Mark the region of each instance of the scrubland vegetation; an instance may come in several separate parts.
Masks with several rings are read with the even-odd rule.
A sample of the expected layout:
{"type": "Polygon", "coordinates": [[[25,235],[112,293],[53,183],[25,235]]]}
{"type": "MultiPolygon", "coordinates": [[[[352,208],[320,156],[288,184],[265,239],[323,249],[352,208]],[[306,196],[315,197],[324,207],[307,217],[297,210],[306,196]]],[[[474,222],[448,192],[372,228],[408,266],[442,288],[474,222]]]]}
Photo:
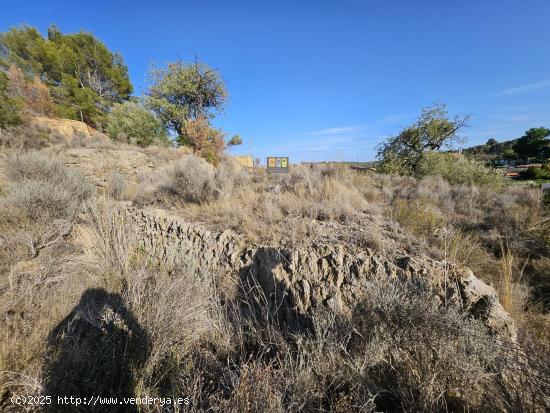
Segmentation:
{"type": "MultiPolygon", "coordinates": [[[[354,241],[360,247],[383,252],[393,231],[408,233],[408,249],[471,267],[476,275],[498,288],[503,305],[512,313],[520,330],[517,344],[493,336],[482,322],[467,316],[458,308],[443,308],[433,301],[422,277],[403,280],[373,279],[363,300],[349,315],[319,308],[300,329],[286,323],[257,283],[241,275],[204,273],[190,256],[171,266],[162,266],[142,248],[121,211],[125,204],[118,201],[125,185],[123,176],[114,177],[105,196],[94,195],[89,181],[46,152],[10,150],[3,157],[1,212],[2,330],[0,390],[3,406],[8,406],[7,397],[16,394],[84,394],[189,397],[192,403],[180,411],[464,411],[544,411],[548,406],[548,284],[549,264],[547,213],[535,188],[490,183],[472,176],[452,183],[438,176],[406,177],[355,172],[340,166],[296,165],[289,175],[269,176],[261,169],[246,171],[228,159],[216,167],[190,154],[178,157],[152,175],[146,190],[133,198],[134,205],[164,208],[217,228],[232,228],[255,243],[299,245],[325,235],[323,225],[334,225],[332,237],[350,236],[370,218],[388,223],[387,232],[370,234],[354,241]]],[[[444,156],[437,163],[454,162],[459,178],[477,173],[479,167],[444,156]]],[[[140,406],[139,411],[157,411],[150,406],[140,406]]]]}
{"type": "MultiPolygon", "coordinates": [[[[151,86],[141,99],[130,98],[132,87],[122,58],[88,33],[66,34],[51,26],[46,39],[33,28],[13,29],[0,36],[0,319],[0,409],[4,411],[37,411],[37,406],[10,404],[12,395],[65,395],[131,397],[189,397],[190,406],[167,407],[161,411],[269,412],[479,411],[542,412],[550,408],[550,343],[548,313],[550,309],[550,216],[538,188],[513,183],[481,162],[461,154],[442,151],[461,139],[460,133],[469,116],[450,118],[442,103],[424,109],[416,122],[379,146],[377,171],[353,171],[347,165],[292,164],[289,174],[269,175],[260,167],[245,169],[225,154],[226,134],[212,126],[211,119],[223,108],[228,96],[221,74],[201,62],[175,62],[151,72],[151,86]],[[125,212],[132,208],[142,211],[157,210],[191,221],[222,238],[229,228],[244,243],[267,248],[282,247],[293,249],[321,243],[345,247],[358,254],[432,258],[444,267],[467,268],[498,291],[500,301],[516,322],[518,335],[499,336],[481,315],[483,308],[465,310],[460,299],[447,303],[448,290],[441,291],[444,306],[421,270],[409,277],[373,276],[358,295],[362,298],[348,312],[323,304],[290,319],[282,297],[273,297],[249,271],[209,271],[190,254],[166,263],[149,250],[125,212]],[[86,152],[90,164],[117,152],[144,159],[147,172],[128,177],[125,161],[106,167],[108,179],[94,177],[92,165],[66,161],[65,152],[76,158],[86,152]],[[79,119],[98,129],[90,135],[65,136],[28,121],[37,114],[79,119]]],[[[527,157],[532,149],[544,157],[549,143],[543,127],[528,131],[513,148],[527,157]]],[[[128,411],[128,406],[97,406],[94,411],[128,411]]],[[[160,411],[158,406],[140,405],[134,411],[160,411]]],[[[67,411],[90,411],[85,407],[65,406],[67,411]]],[[[226,145],[242,144],[237,134],[226,145]]],[[[41,410],[62,411],[58,404],[41,410]]]]}

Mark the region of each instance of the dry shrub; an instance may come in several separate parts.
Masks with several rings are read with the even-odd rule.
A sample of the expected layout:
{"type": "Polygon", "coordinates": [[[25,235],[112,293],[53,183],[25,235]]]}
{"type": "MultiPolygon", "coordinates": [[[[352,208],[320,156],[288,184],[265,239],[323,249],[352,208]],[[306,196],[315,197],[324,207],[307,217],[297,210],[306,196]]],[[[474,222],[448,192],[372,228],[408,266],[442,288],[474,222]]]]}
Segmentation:
{"type": "Polygon", "coordinates": [[[280,204],[283,211],[287,214],[322,220],[336,220],[345,221],[350,219],[356,211],[361,210],[364,206],[364,200],[360,193],[353,185],[350,172],[347,168],[322,165],[314,165],[308,166],[300,165],[292,168],[289,178],[285,176],[282,185],[286,191],[280,198],[280,204]]]}
{"type": "Polygon", "coordinates": [[[0,201],[1,216],[0,224],[7,232],[12,243],[19,243],[27,246],[31,256],[37,256],[42,249],[59,241],[69,234],[74,216],[84,200],[92,195],[92,187],[81,175],[68,169],[60,162],[50,157],[34,152],[27,153],[14,153],[7,158],[4,170],[5,174],[9,181],[8,192],[6,197],[0,201]]]}
{"type": "Polygon", "coordinates": [[[217,196],[201,208],[188,206],[183,212],[186,216],[197,218],[208,216],[208,223],[215,223],[247,235],[248,240],[280,242],[295,244],[304,242],[310,238],[314,224],[311,220],[335,220],[346,222],[355,218],[358,211],[365,209],[366,204],[360,193],[353,185],[353,177],[347,169],[331,166],[321,167],[297,166],[292,168],[293,172],[288,175],[266,175],[254,172],[252,179],[249,173],[229,161],[226,168],[223,163],[214,170],[214,180],[217,196]]]}
{"type": "Polygon", "coordinates": [[[447,181],[438,176],[427,176],[418,181],[414,189],[414,193],[410,196],[414,199],[418,199],[438,206],[442,211],[451,212],[453,211],[453,205],[451,197],[451,188],[447,181]]]}
{"type": "Polygon", "coordinates": [[[496,284],[499,278],[498,267],[498,261],[492,252],[486,250],[476,234],[471,232],[467,233],[456,228],[451,227],[447,228],[444,227],[436,229],[434,236],[431,240],[438,249],[436,256],[439,260],[444,260],[467,267],[473,270],[476,275],[488,282],[496,284]]]}
{"type": "MultiPolygon", "coordinates": [[[[72,311],[48,334],[45,361],[43,388],[45,395],[49,395],[57,402],[57,396],[68,394],[82,397],[86,395],[125,397],[133,395],[135,383],[135,372],[142,368],[149,352],[150,342],[147,332],[141,327],[132,312],[124,302],[120,294],[111,292],[101,287],[85,289],[72,311]]],[[[51,411],[58,411],[59,407],[55,401],[50,407],[51,411]]]]}
{"type": "Polygon", "coordinates": [[[459,313],[458,309],[450,307],[446,310],[421,282],[414,281],[375,282],[370,285],[364,302],[355,308],[353,322],[357,332],[351,343],[350,351],[353,356],[354,367],[378,395],[376,402],[378,408],[387,411],[444,411],[451,405],[453,410],[477,404],[477,386],[485,383],[493,376],[491,365],[499,354],[498,345],[481,322],[470,319],[459,313]]]}
{"type": "Polygon", "coordinates": [[[365,199],[369,204],[374,204],[378,205],[383,204],[386,200],[391,200],[391,196],[388,197],[388,194],[383,191],[378,178],[378,174],[368,173],[354,173],[353,176],[353,184],[361,193],[365,199]]]}
{"type": "Polygon", "coordinates": [[[206,203],[214,200],[218,198],[230,198],[235,190],[242,188],[249,180],[249,174],[239,165],[230,159],[225,160],[218,165],[218,167],[214,167],[201,158],[191,155],[187,155],[182,158],[174,162],[172,166],[167,170],[167,175],[161,189],[170,194],[183,198],[184,201],[195,203],[206,203]]]}
{"type": "Polygon", "coordinates": [[[174,195],[181,197],[186,201],[190,202],[203,203],[213,199],[215,195],[214,172],[212,166],[203,159],[189,155],[180,160],[176,161],[168,172],[168,178],[162,189],[174,195]]]}
{"type": "Polygon", "coordinates": [[[87,253],[91,256],[104,280],[109,283],[115,282],[114,290],[117,290],[116,285],[121,283],[129,272],[132,265],[133,256],[137,250],[137,245],[125,212],[117,206],[107,201],[103,202],[92,202],[87,205],[84,223],[79,227],[78,238],[87,253]]]}
{"type": "MultiPolygon", "coordinates": [[[[124,213],[116,204],[106,202],[90,205],[81,225],[78,238],[85,250],[92,252],[88,267],[90,284],[71,289],[72,294],[62,301],[66,308],[64,316],[41,320],[38,313],[32,315],[45,323],[35,323],[34,354],[44,354],[44,368],[41,374],[39,369],[33,377],[42,376],[41,387],[43,394],[54,396],[69,394],[87,397],[91,394],[116,397],[149,396],[181,397],[182,383],[193,360],[191,355],[200,356],[202,345],[215,346],[220,353],[231,346],[224,335],[224,322],[213,285],[208,278],[200,274],[193,262],[179,262],[175,268],[159,268],[154,258],[144,254],[133,235],[133,228],[125,218],[124,213]]],[[[54,288],[50,296],[39,295],[47,307],[59,301],[61,290],[54,288]]],[[[10,384],[7,376],[0,384],[16,395],[20,384],[10,384]]],[[[21,357],[22,365],[10,365],[11,375],[24,370],[29,361],[21,357]]],[[[155,407],[151,406],[144,411],[153,411],[155,407]]]]}
{"type": "Polygon", "coordinates": [[[534,307],[542,310],[547,313],[550,308],[550,258],[544,257],[533,262],[531,267],[533,283],[538,286],[537,290],[533,291],[533,295],[532,299],[534,307]]]}
{"type": "MultiPolygon", "coordinates": [[[[67,309],[72,298],[79,293],[82,268],[74,262],[75,249],[72,245],[59,243],[44,250],[40,256],[30,261],[20,261],[13,264],[0,280],[0,329],[2,333],[2,339],[0,343],[0,371],[25,372],[37,378],[40,371],[37,365],[37,357],[43,349],[44,340],[50,328],[67,309]]],[[[2,383],[0,383],[0,393],[2,393],[2,383]]]]}
{"type": "Polygon", "coordinates": [[[524,322],[524,326],[519,331],[517,344],[503,346],[504,357],[500,358],[495,365],[495,370],[503,373],[495,377],[497,386],[489,389],[484,394],[486,405],[502,411],[522,412],[526,411],[533,412],[547,412],[550,408],[550,353],[550,342],[548,338],[548,332],[549,322],[547,318],[539,325],[541,316],[529,317],[524,322]]]}
{"type": "Polygon", "coordinates": [[[80,200],[89,196],[90,192],[89,186],[84,183],[81,175],[74,171],[69,170],[62,162],[47,155],[37,152],[16,152],[9,156],[6,161],[5,170],[6,176],[14,183],[22,182],[28,180],[42,182],[52,182],[57,183],[76,195],[80,200]]]}
{"type": "MultiPolygon", "coordinates": [[[[75,257],[79,252],[70,240],[71,229],[81,203],[91,195],[92,186],[78,174],[67,169],[63,164],[52,158],[38,153],[30,152],[25,154],[13,153],[7,157],[4,167],[4,173],[9,181],[8,192],[0,201],[0,224],[2,236],[0,252],[2,276],[0,286],[0,330],[4,332],[0,350],[0,394],[28,395],[29,385],[38,395],[41,387],[32,383],[41,383],[42,370],[40,357],[43,352],[48,333],[70,308],[74,298],[78,296],[86,282],[82,279],[83,266],[75,261],[75,257]]],[[[0,405],[6,401],[2,398],[0,405]]]]}
{"type": "Polygon", "coordinates": [[[22,126],[8,128],[4,129],[0,129],[0,147],[5,148],[19,150],[25,150],[40,149],[46,147],[50,143],[51,135],[49,131],[42,130],[33,125],[20,125],[22,126]]]}
{"type": "Polygon", "coordinates": [[[465,185],[460,184],[452,187],[451,193],[454,204],[455,213],[458,215],[457,219],[460,219],[461,216],[464,217],[464,222],[472,224],[477,224],[483,215],[483,212],[480,208],[481,193],[478,187],[465,185]]]}
{"type": "Polygon", "coordinates": [[[68,148],[79,148],[102,149],[123,149],[131,146],[129,145],[124,145],[110,139],[105,135],[96,131],[92,131],[90,135],[85,134],[81,132],[73,130],[73,134],[69,135],[59,136],[56,140],[57,147],[68,148]]]}
{"type": "MultiPolygon", "coordinates": [[[[0,329],[1,333],[0,350],[0,411],[8,411],[14,407],[9,401],[10,395],[19,396],[40,395],[44,386],[44,373],[42,356],[46,350],[49,332],[70,312],[82,292],[89,284],[90,278],[86,268],[74,258],[81,253],[69,240],[64,239],[42,250],[38,257],[17,262],[0,279],[0,329]]],[[[32,411],[33,406],[28,406],[32,411]]]]}
{"type": "Polygon", "coordinates": [[[208,120],[204,117],[200,117],[195,120],[187,121],[184,126],[183,135],[179,138],[181,144],[189,146],[194,149],[195,153],[202,158],[206,159],[209,163],[217,164],[222,157],[225,147],[224,134],[219,130],[211,127],[208,120]]]}
{"type": "Polygon", "coordinates": [[[516,236],[524,236],[526,231],[542,219],[545,214],[542,204],[540,190],[518,185],[514,185],[501,192],[496,192],[486,191],[482,200],[482,205],[485,212],[485,223],[498,229],[504,234],[508,232],[507,236],[511,239],[516,236]]]}
{"type": "MultiPolygon", "coordinates": [[[[499,261],[501,240],[506,237],[509,241],[509,248],[523,262],[528,259],[548,256],[547,240],[548,214],[543,207],[540,196],[540,190],[523,185],[492,186],[487,184],[481,187],[466,184],[450,185],[440,177],[427,176],[419,180],[408,177],[397,177],[372,174],[372,178],[359,180],[365,185],[373,186],[376,190],[369,189],[371,196],[390,204],[386,209],[389,217],[407,231],[425,240],[434,250],[428,252],[440,259],[444,258],[472,268],[480,278],[497,286],[500,281],[499,261]],[[446,228],[446,235],[442,236],[440,229],[446,228]],[[378,195],[378,187],[383,195],[378,195]]],[[[544,295],[545,283],[534,266],[528,265],[524,273],[524,281],[531,290],[533,300],[540,302],[540,297],[544,295]]],[[[526,293],[526,287],[519,284],[515,287],[519,302],[526,293]]]]}
{"type": "Polygon", "coordinates": [[[257,413],[268,412],[281,413],[287,411],[283,406],[283,395],[280,391],[281,372],[276,371],[272,366],[264,364],[260,362],[251,362],[241,367],[240,373],[234,386],[234,390],[228,400],[221,400],[220,405],[222,411],[230,413],[257,413]]]}
{"type": "Polygon", "coordinates": [[[185,373],[185,364],[191,362],[192,351],[200,351],[200,346],[206,343],[215,343],[220,350],[227,345],[227,341],[223,336],[223,320],[211,280],[202,275],[194,268],[188,264],[181,264],[169,273],[163,271],[159,272],[147,267],[138,268],[128,275],[127,282],[128,286],[124,294],[125,301],[147,333],[150,341],[150,349],[139,378],[142,394],[153,394],[176,395],[179,391],[179,382],[185,373]]]}
{"type": "Polygon", "coordinates": [[[500,271],[500,277],[498,285],[499,300],[505,310],[515,317],[519,317],[526,306],[529,293],[527,289],[522,284],[523,272],[527,263],[527,260],[522,267],[519,265],[518,258],[510,249],[508,243],[501,244],[500,271]]]}
{"type": "Polygon", "coordinates": [[[108,187],[108,192],[111,197],[117,200],[122,200],[124,197],[127,189],[127,185],[123,175],[115,171],[112,171],[109,178],[108,187]]]}
{"type": "Polygon", "coordinates": [[[220,163],[216,168],[214,174],[214,178],[216,189],[220,196],[226,198],[230,198],[233,194],[235,190],[241,189],[250,182],[250,175],[238,162],[230,158],[227,158],[220,163]]]}
{"type": "Polygon", "coordinates": [[[376,230],[368,230],[368,232],[362,233],[358,241],[359,246],[373,249],[374,251],[381,252],[385,251],[385,243],[381,233],[376,230]]]}

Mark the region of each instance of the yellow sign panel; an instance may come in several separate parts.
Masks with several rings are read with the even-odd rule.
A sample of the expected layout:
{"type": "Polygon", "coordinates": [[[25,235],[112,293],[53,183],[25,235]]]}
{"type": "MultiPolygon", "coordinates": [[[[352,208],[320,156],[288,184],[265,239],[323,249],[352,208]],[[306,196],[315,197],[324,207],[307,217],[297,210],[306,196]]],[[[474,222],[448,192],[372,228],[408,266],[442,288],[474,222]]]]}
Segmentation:
{"type": "Polygon", "coordinates": [[[267,172],[272,173],[289,173],[289,157],[267,157],[267,172]]]}

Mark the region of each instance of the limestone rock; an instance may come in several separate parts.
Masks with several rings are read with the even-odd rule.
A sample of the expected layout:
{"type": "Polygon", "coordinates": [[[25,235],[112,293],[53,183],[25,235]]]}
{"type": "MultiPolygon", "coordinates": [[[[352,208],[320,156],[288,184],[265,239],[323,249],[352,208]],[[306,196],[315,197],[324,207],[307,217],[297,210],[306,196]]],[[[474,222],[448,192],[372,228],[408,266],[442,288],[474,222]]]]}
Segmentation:
{"type": "Polygon", "coordinates": [[[470,270],[437,261],[424,256],[414,256],[375,252],[368,249],[357,251],[349,245],[336,243],[319,243],[294,249],[245,243],[238,234],[228,231],[218,233],[208,230],[196,223],[190,223],[159,210],[142,210],[129,207],[126,212],[136,227],[140,241],[149,253],[164,264],[174,264],[182,260],[191,260],[202,271],[214,274],[239,274],[243,277],[250,277],[261,286],[266,296],[299,316],[307,316],[314,308],[325,306],[337,311],[347,312],[363,298],[368,281],[376,277],[385,277],[389,279],[403,279],[418,277],[424,278],[442,305],[453,305],[484,321],[491,331],[507,339],[515,341],[516,331],[513,320],[500,304],[495,290],[474,276],[470,270]]]}

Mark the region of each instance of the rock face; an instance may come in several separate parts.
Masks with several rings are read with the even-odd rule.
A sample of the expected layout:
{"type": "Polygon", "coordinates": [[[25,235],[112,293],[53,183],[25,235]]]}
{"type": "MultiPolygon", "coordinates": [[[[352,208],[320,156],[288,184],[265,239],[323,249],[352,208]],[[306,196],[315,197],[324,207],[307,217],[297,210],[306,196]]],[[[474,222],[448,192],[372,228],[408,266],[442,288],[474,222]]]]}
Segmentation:
{"type": "Polygon", "coordinates": [[[512,340],[516,340],[516,331],[513,320],[500,304],[495,290],[474,276],[470,270],[436,261],[431,258],[375,252],[368,249],[357,249],[349,245],[319,243],[305,247],[291,249],[247,244],[235,233],[228,231],[217,233],[208,230],[200,225],[187,222],[158,210],[144,210],[129,208],[127,214],[136,227],[139,239],[143,246],[163,264],[173,264],[183,260],[190,260],[203,271],[215,274],[239,274],[241,279],[259,284],[271,302],[285,310],[289,322],[294,317],[306,317],[314,307],[325,306],[345,313],[357,302],[362,299],[369,280],[378,277],[401,279],[420,277],[425,280],[443,305],[456,305],[477,318],[481,318],[493,333],[512,340]]]}
{"type": "Polygon", "coordinates": [[[89,148],[66,149],[62,154],[65,164],[70,168],[76,168],[98,187],[102,188],[107,186],[113,172],[120,174],[128,183],[137,182],[141,176],[145,176],[149,174],[156,168],[155,164],[151,158],[145,154],[136,150],[128,149],[108,150],[89,148]]]}
{"type": "MultiPolygon", "coordinates": [[[[80,121],[62,118],[54,118],[39,116],[33,116],[29,119],[32,124],[39,128],[46,128],[53,132],[57,133],[61,136],[68,138],[76,134],[79,134],[85,137],[89,137],[93,135],[102,135],[101,133],[85,123],[80,121]]],[[[108,138],[104,134],[103,136],[108,140],[108,138]]]]}

